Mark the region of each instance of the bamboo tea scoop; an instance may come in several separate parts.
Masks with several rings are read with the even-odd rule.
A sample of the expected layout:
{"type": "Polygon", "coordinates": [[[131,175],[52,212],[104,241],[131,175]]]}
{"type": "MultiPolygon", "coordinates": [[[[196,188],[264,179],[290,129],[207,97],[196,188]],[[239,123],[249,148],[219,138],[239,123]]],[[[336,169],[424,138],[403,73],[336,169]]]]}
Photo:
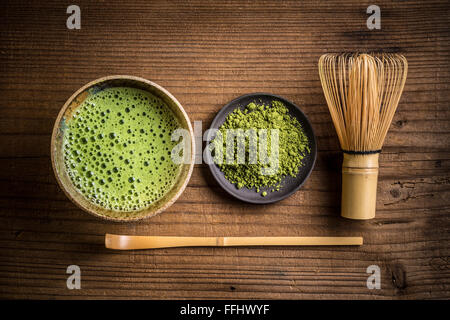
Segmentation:
{"type": "Polygon", "coordinates": [[[105,244],[106,248],[120,250],[149,249],[175,247],[186,247],[209,246],[215,247],[236,246],[324,246],[347,245],[363,245],[363,237],[188,237],[166,236],[134,236],[105,234],[105,244]]]}

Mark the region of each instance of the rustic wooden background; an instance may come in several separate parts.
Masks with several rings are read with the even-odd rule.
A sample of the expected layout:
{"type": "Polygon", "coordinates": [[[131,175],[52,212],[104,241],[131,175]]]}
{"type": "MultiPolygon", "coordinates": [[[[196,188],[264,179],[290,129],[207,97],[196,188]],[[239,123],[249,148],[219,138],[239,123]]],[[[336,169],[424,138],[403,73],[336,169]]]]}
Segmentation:
{"type": "Polygon", "coordinates": [[[366,26],[366,9],[374,1],[233,1],[213,2],[192,0],[186,1],[76,1],[81,8],[81,30],[68,30],[66,9],[73,1],[2,1],[0,15],[0,298],[198,298],[373,299],[450,298],[450,189],[449,184],[450,151],[449,67],[450,13],[448,1],[376,1],[381,8],[382,29],[370,31],[366,26]],[[56,183],[49,158],[51,130],[60,108],[73,92],[92,79],[113,74],[126,74],[140,76],[159,83],[173,93],[184,106],[192,121],[202,120],[205,130],[219,109],[230,100],[242,94],[260,91],[282,95],[299,105],[310,118],[318,138],[319,151],[317,165],[305,186],[290,198],[273,205],[248,205],[232,199],[213,182],[205,165],[196,166],[188,187],[179,200],[164,213],[141,223],[121,224],[101,221],[81,211],[67,199],[56,183]],[[365,222],[349,221],[339,217],[341,154],[318,78],[317,61],[322,53],[357,50],[385,50],[404,53],[411,65],[406,87],[382,152],[376,219],[365,222]],[[133,252],[115,252],[104,249],[103,241],[105,232],[147,235],[236,236],[363,235],[365,243],[363,247],[271,248],[186,248],[133,252]],[[368,290],[366,268],[374,264],[381,267],[382,290],[368,290]],[[68,290],[66,268],[72,264],[80,265],[82,290],[68,290]]]}

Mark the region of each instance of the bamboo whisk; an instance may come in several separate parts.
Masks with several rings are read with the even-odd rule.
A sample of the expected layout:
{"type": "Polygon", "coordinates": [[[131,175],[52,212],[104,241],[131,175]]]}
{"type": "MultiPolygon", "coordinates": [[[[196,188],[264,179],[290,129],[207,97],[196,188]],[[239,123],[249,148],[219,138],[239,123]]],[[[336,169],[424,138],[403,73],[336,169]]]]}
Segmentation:
{"type": "Polygon", "coordinates": [[[377,54],[373,55],[365,54],[325,54],[320,57],[318,66],[321,83],[328,106],[344,155],[342,174],[342,192],[341,215],[346,218],[357,219],[370,219],[375,217],[377,181],[378,177],[378,158],[388,130],[393,118],[405,84],[407,73],[407,61],[404,56],[397,54],[377,54]]]}

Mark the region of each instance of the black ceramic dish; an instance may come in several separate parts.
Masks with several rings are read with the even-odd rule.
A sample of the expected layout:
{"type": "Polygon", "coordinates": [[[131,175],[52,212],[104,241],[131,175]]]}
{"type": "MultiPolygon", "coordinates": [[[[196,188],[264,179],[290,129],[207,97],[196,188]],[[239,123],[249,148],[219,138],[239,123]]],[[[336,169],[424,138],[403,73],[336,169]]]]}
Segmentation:
{"type": "Polygon", "coordinates": [[[303,160],[304,165],[300,167],[298,175],[295,178],[288,176],[283,179],[281,184],[282,188],[278,191],[271,192],[269,188],[261,188],[259,193],[252,189],[243,188],[239,189],[233,184],[228,181],[217,165],[212,162],[211,155],[207,152],[207,159],[212,174],[220,186],[228,193],[236,198],[249,203],[260,204],[269,204],[283,199],[289,196],[298,190],[303,184],[309,176],[313,169],[317,154],[317,149],[315,136],[311,125],[308,119],[298,106],[287,100],[279,96],[265,93],[254,93],[241,96],[230,102],[221,109],[212,122],[211,127],[218,129],[224,122],[228,114],[237,108],[244,109],[249,103],[254,102],[270,105],[273,100],[280,100],[289,110],[290,115],[298,119],[309,141],[310,151],[303,160]],[[260,194],[265,190],[268,194],[264,197],[260,194]]]}

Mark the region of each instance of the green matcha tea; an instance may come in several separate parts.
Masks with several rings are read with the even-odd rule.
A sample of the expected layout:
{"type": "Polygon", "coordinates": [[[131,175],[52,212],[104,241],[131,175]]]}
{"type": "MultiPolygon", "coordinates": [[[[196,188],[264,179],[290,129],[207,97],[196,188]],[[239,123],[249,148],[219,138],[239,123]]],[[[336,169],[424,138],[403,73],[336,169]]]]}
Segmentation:
{"type": "Polygon", "coordinates": [[[131,211],[145,208],[164,196],[172,187],[180,172],[180,166],[171,160],[171,150],[178,143],[171,141],[171,133],[180,126],[172,112],[162,100],[143,90],[125,87],[117,87],[103,90],[88,97],[77,109],[72,118],[67,121],[67,128],[64,135],[64,159],[67,172],[74,185],[90,201],[104,208],[119,211],[131,211]]]}

